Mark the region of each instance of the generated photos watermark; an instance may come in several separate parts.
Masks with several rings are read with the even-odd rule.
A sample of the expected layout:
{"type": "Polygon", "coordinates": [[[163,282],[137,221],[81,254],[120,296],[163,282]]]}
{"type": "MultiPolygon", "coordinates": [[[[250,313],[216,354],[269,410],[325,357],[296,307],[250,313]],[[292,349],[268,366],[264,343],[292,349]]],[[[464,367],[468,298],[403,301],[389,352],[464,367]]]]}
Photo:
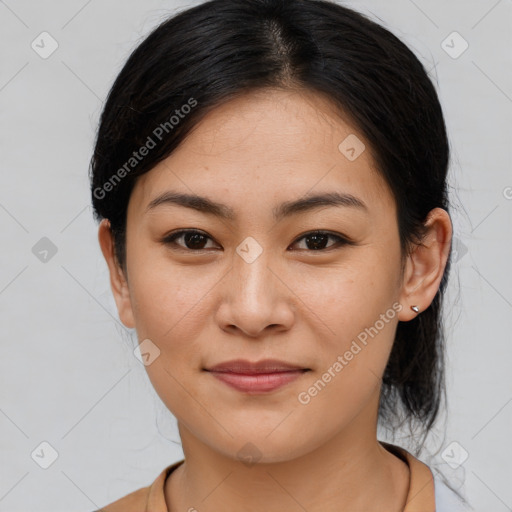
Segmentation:
{"type": "Polygon", "coordinates": [[[337,359],[317,381],[305,391],[298,393],[298,399],[301,404],[305,405],[309,404],[312,398],[318,395],[318,393],[324,389],[328,383],[340,373],[368,343],[368,337],[374,338],[404,307],[398,302],[395,302],[385,313],[381,314],[379,318],[373,325],[365,329],[358,334],[357,338],[353,340],[349,349],[345,351],[343,355],[338,355],[337,359]]]}
{"type": "Polygon", "coordinates": [[[96,187],[93,192],[94,197],[100,200],[105,198],[108,192],[111,192],[121,181],[125,177],[143,160],[164,138],[168,134],[186,117],[199,102],[192,97],[171,115],[168,120],[161,123],[152,131],[152,134],[147,137],[146,141],[137,151],[133,151],[132,156],[100,187],[96,187]]]}

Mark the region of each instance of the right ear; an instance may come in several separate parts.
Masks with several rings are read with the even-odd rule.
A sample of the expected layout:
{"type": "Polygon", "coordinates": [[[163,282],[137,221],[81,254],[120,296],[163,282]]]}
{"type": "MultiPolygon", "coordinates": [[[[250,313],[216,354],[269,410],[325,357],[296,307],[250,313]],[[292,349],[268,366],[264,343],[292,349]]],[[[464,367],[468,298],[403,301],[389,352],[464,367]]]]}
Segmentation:
{"type": "Polygon", "coordinates": [[[111,229],[109,219],[103,219],[99,225],[98,238],[101,250],[108,266],[110,277],[110,282],[112,291],[117,307],[120,320],[126,327],[131,328],[135,327],[134,318],[127,280],[115,254],[114,240],[111,229]]]}

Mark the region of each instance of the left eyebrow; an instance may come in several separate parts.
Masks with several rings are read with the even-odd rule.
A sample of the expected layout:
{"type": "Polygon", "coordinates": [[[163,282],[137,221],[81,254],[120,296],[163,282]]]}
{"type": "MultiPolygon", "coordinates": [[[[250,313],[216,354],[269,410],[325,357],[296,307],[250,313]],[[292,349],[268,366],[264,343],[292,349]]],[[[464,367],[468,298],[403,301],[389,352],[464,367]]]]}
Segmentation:
{"type": "Polygon", "coordinates": [[[348,193],[329,192],[319,194],[307,195],[300,199],[283,203],[273,210],[274,219],[277,221],[294,214],[301,213],[321,207],[354,207],[363,210],[368,214],[368,208],[362,200],[348,193]]]}
{"type": "MultiPolygon", "coordinates": [[[[310,194],[296,200],[284,202],[277,207],[273,209],[273,216],[275,221],[279,221],[286,217],[323,207],[354,207],[362,210],[368,213],[368,207],[362,200],[348,193],[327,192],[318,194],[310,194]]],[[[205,197],[193,194],[187,194],[171,191],[167,191],[158,196],[151,201],[146,208],[145,212],[155,208],[160,205],[167,204],[178,205],[231,221],[236,220],[236,215],[234,210],[226,205],[217,202],[205,197]]]]}

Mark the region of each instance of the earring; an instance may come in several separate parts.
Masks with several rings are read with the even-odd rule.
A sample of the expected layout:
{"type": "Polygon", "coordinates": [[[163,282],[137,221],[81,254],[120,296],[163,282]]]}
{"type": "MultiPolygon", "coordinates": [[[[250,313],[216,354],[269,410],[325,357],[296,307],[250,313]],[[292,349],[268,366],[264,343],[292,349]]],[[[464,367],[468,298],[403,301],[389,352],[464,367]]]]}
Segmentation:
{"type": "Polygon", "coordinates": [[[412,306],[410,306],[412,310],[416,313],[420,312],[419,311],[419,310],[418,306],[414,305],[412,306]]]}

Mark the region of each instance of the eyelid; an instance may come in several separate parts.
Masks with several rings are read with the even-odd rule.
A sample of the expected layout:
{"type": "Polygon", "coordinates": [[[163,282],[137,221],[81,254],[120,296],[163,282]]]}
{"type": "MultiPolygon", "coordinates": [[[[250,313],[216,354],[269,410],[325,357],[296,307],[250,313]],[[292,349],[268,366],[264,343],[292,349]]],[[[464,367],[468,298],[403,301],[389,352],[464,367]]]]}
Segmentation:
{"type": "Polygon", "coordinates": [[[352,245],[356,245],[356,243],[348,237],[340,233],[334,232],[327,230],[318,229],[316,230],[308,231],[298,236],[291,245],[294,245],[300,241],[308,236],[311,236],[316,234],[321,235],[325,235],[332,238],[337,239],[337,243],[324,249],[315,250],[301,249],[304,251],[310,253],[324,253],[342,246],[352,245]]]}
{"type": "Polygon", "coordinates": [[[179,238],[184,235],[192,233],[201,235],[210,240],[216,243],[214,239],[209,235],[205,232],[194,228],[187,229],[180,229],[170,233],[166,234],[160,241],[165,245],[175,245],[180,249],[189,252],[196,252],[196,253],[210,249],[196,249],[198,250],[189,249],[176,243],[175,240],[179,238]]]}
{"type": "MultiPolygon", "coordinates": [[[[319,229],[307,231],[297,236],[290,246],[292,246],[308,236],[317,235],[325,235],[332,238],[337,239],[336,243],[326,248],[317,250],[299,249],[299,251],[303,251],[309,253],[324,253],[344,246],[357,245],[357,243],[341,233],[334,232],[319,229]]],[[[208,251],[212,248],[200,249],[189,249],[176,243],[175,240],[186,234],[199,234],[216,243],[214,239],[205,232],[194,228],[183,229],[179,229],[164,236],[161,241],[165,245],[174,245],[178,247],[178,249],[191,253],[199,253],[202,251],[208,251]]]]}

